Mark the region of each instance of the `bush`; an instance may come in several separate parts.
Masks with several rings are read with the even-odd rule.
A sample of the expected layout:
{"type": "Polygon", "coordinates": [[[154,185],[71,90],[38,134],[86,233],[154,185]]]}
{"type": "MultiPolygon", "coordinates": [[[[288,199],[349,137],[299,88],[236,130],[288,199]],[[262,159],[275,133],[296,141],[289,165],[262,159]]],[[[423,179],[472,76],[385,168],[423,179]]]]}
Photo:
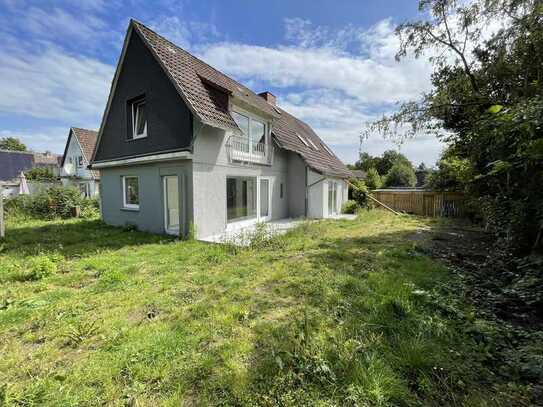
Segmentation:
{"type": "Polygon", "coordinates": [[[353,200],[357,203],[359,207],[363,208],[367,208],[369,204],[368,189],[364,181],[355,179],[350,181],[353,187],[352,190],[352,194],[353,200]]]}
{"type": "Polygon", "coordinates": [[[81,207],[81,212],[84,217],[89,217],[97,214],[98,204],[96,200],[88,200],[82,197],[79,190],[74,187],[52,186],[34,195],[21,195],[6,201],[6,209],[8,216],[27,216],[43,218],[69,218],[74,216],[74,207],[81,207]]]}
{"type": "Polygon", "coordinates": [[[356,213],[357,209],[359,209],[359,206],[357,202],[353,200],[347,200],[343,205],[341,211],[345,214],[352,214],[356,213]]]}
{"type": "Polygon", "coordinates": [[[46,182],[53,182],[57,180],[57,178],[49,168],[42,167],[38,167],[29,170],[25,172],[25,176],[27,180],[31,181],[46,182]]]}
{"type": "Polygon", "coordinates": [[[375,168],[371,167],[367,172],[366,178],[365,182],[368,189],[372,190],[380,188],[382,185],[382,181],[381,177],[375,168]]]}

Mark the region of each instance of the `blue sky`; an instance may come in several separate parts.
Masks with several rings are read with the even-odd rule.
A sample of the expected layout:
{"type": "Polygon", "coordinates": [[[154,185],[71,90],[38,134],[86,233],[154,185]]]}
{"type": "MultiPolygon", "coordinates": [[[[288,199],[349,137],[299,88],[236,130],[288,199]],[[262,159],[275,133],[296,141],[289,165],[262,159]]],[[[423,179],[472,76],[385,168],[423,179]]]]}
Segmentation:
{"type": "MultiPolygon", "coordinates": [[[[184,48],[256,91],[270,90],[276,95],[281,106],[312,125],[318,133],[347,164],[357,160],[360,145],[359,136],[366,122],[393,110],[397,102],[413,99],[430,88],[429,80],[431,67],[427,61],[408,58],[399,63],[393,59],[399,43],[393,32],[396,23],[417,17],[417,2],[413,0],[288,0],[158,0],[104,0],[54,1],[0,0],[0,137],[13,136],[21,138],[32,149],[62,152],[70,126],[98,129],[129,19],[135,18],[184,48]]],[[[399,146],[376,135],[361,143],[364,150],[376,155],[389,148],[398,148],[413,161],[434,164],[443,146],[432,136],[420,136],[399,146]]]]}

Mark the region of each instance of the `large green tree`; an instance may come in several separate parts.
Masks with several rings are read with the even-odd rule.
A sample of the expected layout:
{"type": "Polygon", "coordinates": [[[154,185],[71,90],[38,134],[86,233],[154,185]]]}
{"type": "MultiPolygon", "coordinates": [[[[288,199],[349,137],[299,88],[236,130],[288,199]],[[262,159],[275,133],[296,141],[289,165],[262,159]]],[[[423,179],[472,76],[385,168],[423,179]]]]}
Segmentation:
{"type": "Polygon", "coordinates": [[[18,138],[10,137],[0,138],[0,149],[2,150],[19,151],[27,151],[27,149],[26,145],[21,142],[18,138]]]}
{"type": "Polygon", "coordinates": [[[419,7],[424,16],[421,20],[402,24],[396,29],[401,43],[397,57],[400,61],[406,55],[429,56],[434,67],[432,78],[433,89],[418,100],[403,104],[397,112],[371,124],[369,129],[400,140],[422,133],[433,133],[443,138],[451,147],[456,159],[467,164],[471,172],[469,179],[463,181],[465,188],[477,203],[490,229],[494,231],[501,242],[518,252],[524,252],[534,246],[543,224],[543,117],[543,0],[477,0],[469,2],[450,0],[420,0],[419,7]],[[489,27],[500,27],[500,29],[489,33],[489,27]]]}

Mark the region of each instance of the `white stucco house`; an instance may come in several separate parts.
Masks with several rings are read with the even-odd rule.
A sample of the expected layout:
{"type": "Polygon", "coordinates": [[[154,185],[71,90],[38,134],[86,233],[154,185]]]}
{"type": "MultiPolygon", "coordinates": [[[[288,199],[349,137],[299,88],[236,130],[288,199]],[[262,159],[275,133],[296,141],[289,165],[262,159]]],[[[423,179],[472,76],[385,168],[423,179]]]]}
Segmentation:
{"type": "Polygon", "coordinates": [[[97,141],[97,132],[90,130],[80,128],[72,127],[69,133],[61,163],[61,169],[60,174],[63,186],[74,186],[80,189],[82,195],[89,198],[96,197],[99,195],[99,188],[100,176],[99,171],[89,169],[88,167],[97,141]]]}
{"type": "Polygon", "coordinates": [[[129,26],[98,135],[91,168],[101,171],[101,208],[103,220],[111,225],[133,225],[142,230],[183,236],[190,230],[195,230],[197,238],[205,239],[262,222],[299,218],[336,218],[348,196],[347,180],[353,174],[309,125],[283,109],[270,91],[257,93],[207,64],[140,23],[132,20],[129,26]]]}

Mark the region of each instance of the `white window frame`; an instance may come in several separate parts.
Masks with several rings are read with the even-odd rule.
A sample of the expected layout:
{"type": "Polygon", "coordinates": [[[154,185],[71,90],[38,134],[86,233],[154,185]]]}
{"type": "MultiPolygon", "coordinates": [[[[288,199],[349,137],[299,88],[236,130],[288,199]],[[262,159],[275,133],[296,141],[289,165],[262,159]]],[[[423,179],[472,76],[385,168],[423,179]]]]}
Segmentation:
{"type": "Polygon", "coordinates": [[[141,208],[140,207],[139,203],[138,204],[131,204],[126,202],[127,195],[126,192],[127,192],[126,187],[126,180],[130,178],[134,178],[137,179],[138,185],[138,203],[139,202],[140,196],[139,180],[139,176],[122,176],[122,184],[123,204],[123,208],[128,209],[134,210],[138,210],[141,208]]]}
{"type": "MultiPolygon", "coordinates": [[[[251,122],[254,120],[260,122],[264,124],[265,140],[266,149],[269,144],[270,140],[270,127],[269,122],[263,118],[249,112],[236,106],[232,108],[232,111],[240,115],[247,117],[249,122],[248,125],[249,134],[246,135],[242,133],[242,136],[247,136],[249,144],[250,151],[252,151],[253,142],[251,134],[251,122]]],[[[265,153],[268,153],[267,149],[265,153]]]]}
{"type": "Polygon", "coordinates": [[[77,156],[76,159],[76,168],[83,168],[83,157],[81,156],[77,156]]]}
{"type": "Polygon", "coordinates": [[[273,191],[274,177],[272,176],[257,176],[257,217],[259,222],[266,222],[271,220],[272,218],[273,191]],[[268,215],[263,217],[261,214],[261,201],[260,197],[261,191],[261,180],[268,180],[268,215]]]}
{"type": "Polygon", "coordinates": [[[296,133],[297,136],[303,143],[306,147],[309,147],[309,145],[307,141],[298,133],[296,133]]]}
{"type": "Polygon", "coordinates": [[[138,121],[138,112],[137,107],[142,104],[147,104],[145,98],[141,98],[131,103],[132,123],[132,140],[141,139],[147,137],[147,117],[145,118],[144,132],[138,135],[136,129],[138,121]]]}
{"type": "Polygon", "coordinates": [[[318,147],[315,144],[308,136],[307,140],[315,150],[319,151],[318,147]]]}

